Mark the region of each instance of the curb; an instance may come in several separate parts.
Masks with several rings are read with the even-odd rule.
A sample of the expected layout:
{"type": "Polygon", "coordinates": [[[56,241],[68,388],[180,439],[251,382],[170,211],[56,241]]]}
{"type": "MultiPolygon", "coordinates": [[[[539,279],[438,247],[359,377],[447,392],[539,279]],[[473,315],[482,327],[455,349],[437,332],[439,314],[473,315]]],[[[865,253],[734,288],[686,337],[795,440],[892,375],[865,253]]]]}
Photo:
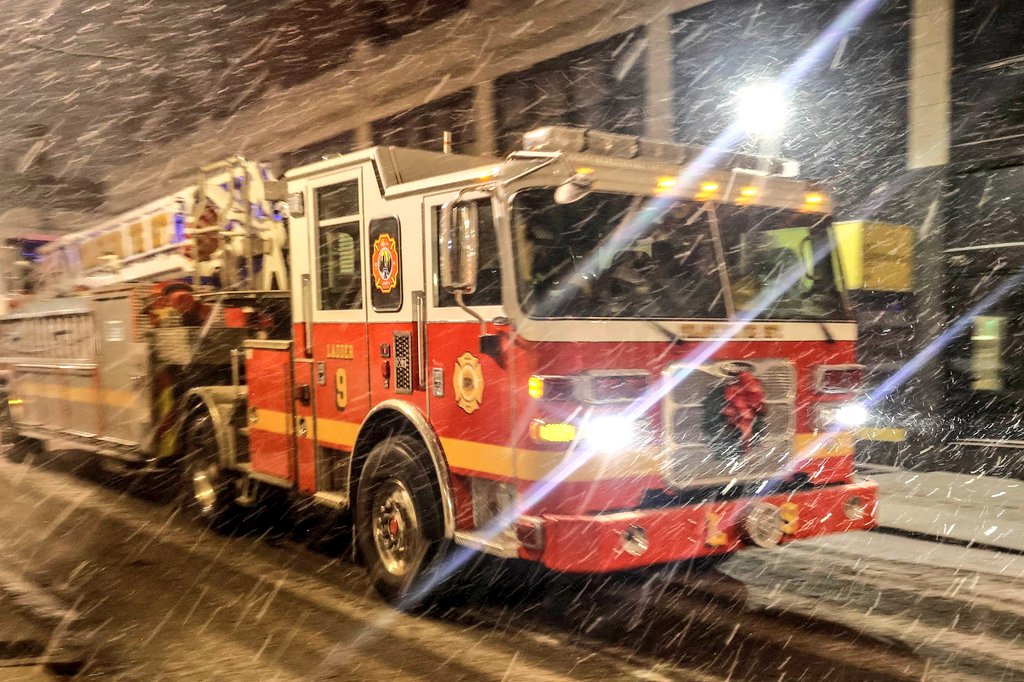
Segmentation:
{"type": "Polygon", "coordinates": [[[882,534],[891,535],[932,542],[938,544],[944,544],[963,547],[970,549],[977,549],[1019,556],[1024,556],[1024,550],[997,545],[939,535],[920,532],[897,527],[877,525],[872,531],[882,534]]]}

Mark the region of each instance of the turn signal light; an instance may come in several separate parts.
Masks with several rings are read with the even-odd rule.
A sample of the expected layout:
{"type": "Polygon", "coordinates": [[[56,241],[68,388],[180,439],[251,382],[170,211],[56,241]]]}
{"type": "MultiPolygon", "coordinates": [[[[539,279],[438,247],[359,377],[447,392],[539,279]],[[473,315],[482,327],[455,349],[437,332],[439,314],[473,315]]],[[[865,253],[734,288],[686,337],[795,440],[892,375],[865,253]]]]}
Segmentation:
{"type": "Polygon", "coordinates": [[[819,193],[809,193],[805,195],[805,200],[807,204],[817,205],[823,203],[824,199],[823,195],[819,193]]]}
{"type": "Polygon", "coordinates": [[[552,401],[564,401],[573,400],[575,393],[575,383],[573,377],[533,375],[528,380],[527,392],[530,397],[537,400],[552,401]]]}
{"type": "Polygon", "coordinates": [[[541,420],[533,420],[530,425],[530,435],[533,440],[539,443],[568,443],[574,441],[577,433],[576,428],[573,424],[563,423],[548,423],[541,420]]]}

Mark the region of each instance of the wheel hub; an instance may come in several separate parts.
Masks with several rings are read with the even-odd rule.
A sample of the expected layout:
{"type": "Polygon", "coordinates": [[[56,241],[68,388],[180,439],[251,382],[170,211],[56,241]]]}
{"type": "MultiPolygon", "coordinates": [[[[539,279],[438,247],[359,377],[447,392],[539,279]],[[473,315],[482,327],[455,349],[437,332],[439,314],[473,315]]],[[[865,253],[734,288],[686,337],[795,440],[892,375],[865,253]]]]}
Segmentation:
{"type": "Polygon", "coordinates": [[[191,477],[194,496],[196,503],[203,514],[207,514],[215,507],[217,494],[215,481],[217,473],[215,465],[204,466],[200,463],[192,466],[191,477]]]}
{"type": "Polygon", "coordinates": [[[415,508],[411,495],[403,483],[395,479],[390,479],[382,484],[374,497],[373,536],[378,555],[383,568],[393,575],[400,576],[407,572],[416,553],[419,549],[419,531],[415,508]]]}

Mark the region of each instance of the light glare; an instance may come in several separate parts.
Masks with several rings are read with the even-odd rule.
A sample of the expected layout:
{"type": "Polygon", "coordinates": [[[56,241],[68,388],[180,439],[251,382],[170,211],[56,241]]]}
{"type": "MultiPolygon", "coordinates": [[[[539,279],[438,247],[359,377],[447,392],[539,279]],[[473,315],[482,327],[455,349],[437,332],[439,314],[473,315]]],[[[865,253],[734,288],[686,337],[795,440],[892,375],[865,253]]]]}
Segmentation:
{"type": "Polygon", "coordinates": [[[624,450],[633,445],[636,427],[635,422],[628,417],[611,415],[593,417],[586,426],[584,434],[587,446],[596,451],[614,452],[624,450]]]}
{"type": "Polygon", "coordinates": [[[788,106],[783,88],[774,82],[755,83],[742,88],[737,94],[737,111],[739,124],[749,134],[764,137],[778,135],[784,129],[788,113],[788,106]]]}
{"type": "Polygon", "coordinates": [[[857,428],[864,425],[867,421],[868,417],[868,411],[863,405],[856,403],[850,403],[841,406],[837,411],[835,415],[836,422],[846,427],[853,428],[857,428]]]}

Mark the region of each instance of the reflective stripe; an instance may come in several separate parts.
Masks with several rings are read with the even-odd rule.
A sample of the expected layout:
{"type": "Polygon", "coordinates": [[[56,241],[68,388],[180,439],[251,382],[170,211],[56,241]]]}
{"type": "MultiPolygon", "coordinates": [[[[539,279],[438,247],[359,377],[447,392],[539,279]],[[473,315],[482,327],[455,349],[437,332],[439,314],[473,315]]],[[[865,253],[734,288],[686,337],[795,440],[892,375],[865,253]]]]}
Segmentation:
{"type": "Polygon", "coordinates": [[[897,428],[862,428],[857,431],[857,440],[867,441],[888,442],[902,442],[906,440],[906,430],[897,428]]]}
{"type": "MultiPolygon", "coordinates": [[[[567,453],[556,450],[549,451],[525,449],[453,438],[440,438],[449,467],[497,477],[531,481],[546,480],[561,467],[567,458],[567,453]]],[[[595,454],[583,461],[565,466],[563,480],[569,482],[582,482],[631,478],[660,477],[662,473],[662,457],[659,448],[625,453],[595,454]]],[[[852,454],[852,436],[847,433],[820,435],[807,433],[795,435],[794,445],[800,459],[848,456],[852,454]]],[[[333,419],[321,418],[316,422],[320,442],[349,449],[353,447],[360,425],[333,419]]],[[[285,413],[257,408],[257,420],[249,428],[284,435],[291,434],[289,417],[285,413]]],[[[304,438],[312,439],[311,428],[304,438]]]]}
{"type": "Polygon", "coordinates": [[[799,433],[794,436],[794,444],[797,459],[814,459],[841,456],[853,456],[853,434],[846,432],[827,432],[818,434],[812,433],[799,433]]]}
{"type": "Polygon", "coordinates": [[[93,404],[102,404],[115,407],[129,408],[137,406],[139,399],[139,394],[121,390],[64,386],[57,384],[33,382],[15,382],[11,392],[41,398],[93,404]]]}

